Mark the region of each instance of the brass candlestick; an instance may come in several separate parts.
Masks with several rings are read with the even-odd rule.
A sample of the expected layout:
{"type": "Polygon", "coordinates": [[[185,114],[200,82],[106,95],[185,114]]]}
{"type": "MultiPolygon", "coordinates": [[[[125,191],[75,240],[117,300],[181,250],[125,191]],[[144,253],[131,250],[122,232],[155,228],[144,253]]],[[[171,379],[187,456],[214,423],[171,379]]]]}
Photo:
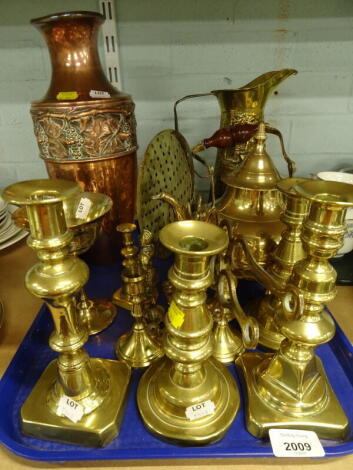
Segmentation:
{"type": "MultiPolygon", "coordinates": [[[[309,201],[295,191],[294,186],[308,180],[302,178],[288,178],[280,181],[277,185],[283,196],[286,208],[281,217],[281,221],[286,225],[279,244],[276,248],[272,256],[272,262],[268,271],[278,285],[284,288],[292,272],[294,266],[296,262],[304,258],[305,254],[302,244],[301,237],[301,232],[303,221],[307,215],[309,208],[309,201]]],[[[281,303],[281,298],[271,290],[267,290],[265,297],[259,302],[255,301],[245,309],[254,314],[257,312],[256,317],[259,323],[260,334],[259,343],[271,349],[278,350],[284,337],[280,332],[275,319],[282,314],[281,303]]]]}
{"type": "Polygon", "coordinates": [[[176,255],[174,264],[169,272],[169,278],[174,287],[173,299],[165,319],[166,331],[164,338],[164,348],[167,357],[152,365],[144,374],[139,384],[137,394],[138,406],[146,427],[153,433],[162,438],[184,444],[203,444],[216,441],[224,435],[234,419],[239,407],[239,393],[234,380],[226,367],[211,357],[213,349],[212,334],[212,317],[206,305],[206,290],[213,282],[212,272],[209,267],[210,257],[221,252],[227,247],[228,239],[226,232],[212,224],[199,221],[188,220],[169,224],[160,231],[160,242],[176,255]]]}
{"type": "Polygon", "coordinates": [[[233,318],[230,309],[221,305],[217,301],[217,304],[213,306],[212,310],[214,323],[213,330],[214,347],[213,352],[213,356],[219,361],[225,364],[232,363],[236,357],[243,353],[245,349],[243,344],[241,335],[234,330],[229,323],[233,318]]]}
{"type": "MultiPolygon", "coordinates": [[[[248,395],[246,418],[248,431],[257,437],[265,437],[271,427],[315,430],[320,438],[343,439],[346,435],[350,424],[329,383],[320,359],[314,353],[315,347],[329,341],[334,336],[335,326],[332,318],[324,309],[324,305],[336,296],[336,272],[328,261],[342,245],[345,229],[345,216],[346,208],[353,205],[353,195],[349,184],[309,180],[294,186],[299,195],[309,200],[311,204],[308,217],[303,224],[302,237],[303,246],[307,254],[305,258],[297,262],[286,287],[299,289],[304,299],[300,313],[292,315],[288,313],[277,318],[277,322],[285,339],[281,344],[279,351],[274,354],[244,354],[238,361],[245,378],[248,395]]],[[[288,299],[284,296],[282,305],[289,307],[288,299]]]]}
{"type": "Polygon", "coordinates": [[[218,291],[217,295],[219,303],[223,312],[219,319],[215,318],[215,328],[213,332],[214,338],[214,349],[213,356],[220,361],[224,363],[230,363],[246,349],[254,349],[258,346],[259,332],[258,322],[251,316],[246,315],[239,303],[236,292],[237,290],[237,280],[230,268],[221,270],[218,277],[218,291]],[[240,326],[241,333],[239,336],[230,328],[229,321],[234,318],[240,326]]]}
{"type": "Polygon", "coordinates": [[[159,345],[151,335],[145,325],[144,319],[145,315],[146,285],[147,284],[146,275],[138,257],[138,248],[133,245],[132,233],[137,227],[133,224],[121,224],[116,228],[123,236],[123,245],[122,254],[124,255],[122,276],[123,286],[114,295],[114,300],[125,308],[129,308],[134,318],[134,324],[131,330],[119,338],[116,344],[116,354],[118,358],[123,360],[128,363],[131,367],[136,368],[146,367],[156,360],[163,356],[163,351],[159,345]]]}
{"type": "Polygon", "coordinates": [[[119,224],[116,229],[122,236],[123,248],[122,246],[121,253],[123,259],[122,263],[124,267],[122,273],[122,278],[123,282],[122,286],[115,291],[113,295],[113,301],[116,305],[128,310],[132,310],[133,303],[132,300],[134,293],[134,283],[138,281],[139,275],[141,271],[141,267],[137,261],[138,249],[134,244],[133,239],[133,233],[136,229],[136,225],[131,223],[126,223],[122,224],[119,224]]]}
{"type": "Polygon", "coordinates": [[[15,184],[6,188],[3,195],[4,199],[14,204],[26,206],[31,235],[27,242],[37,253],[39,261],[26,275],[26,286],[32,294],[44,300],[52,315],[55,329],[50,338],[49,343],[52,349],[59,353],[58,358],[49,364],[27,398],[21,409],[21,428],[25,434],[38,438],[91,446],[104,446],[118,434],[131,370],[126,364],[116,361],[97,359],[90,359],[83,347],[88,337],[87,330],[80,325],[77,298],[89,275],[88,267],[82,260],[68,254],[68,247],[74,235],[67,228],[63,207],[63,201],[75,196],[80,190],[74,182],[51,179],[49,180],[33,180],[15,184]],[[67,398],[81,415],[69,418],[64,408],[67,398]]]}
{"type": "MultiPolygon", "coordinates": [[[[112,208],[112,200],[107,196],[100,193],[80,192],[79,194],[63,201],[64,212],[67,226],[73,233],[73,237],[68,245],[69,253],[78,256],[88,251],[93,245],[96,239],[103,216],[112,208]]],[[[112,303],[104,299],[88,299],[82,288],[80,301],[77,306],[80,312],[80,318],[86,327],[90,335],[100,332],[109,326],[116,316],[116,308],[112,303]]],[[[21,207],[14,212],[13,218],[17,226],[29,230],[29,225],[28,218],[25,207],[21,207]]]]}
{"type": "Polygon", "coordinates": [[[140,247],[141,245],[139,256],[140,262],[145,274],[145,297],[143,311],[144,309],[144,320],[149,331],[154,338],[158,341],[160,341],[163,329],[162,328],[165,311],[163,307],[157,303],[158,294],[157,285],[157,273],[152,261],[155,251],[155,247],[153,241],[153,235],[149,230],[145,229],[142,232],[140,239],[140,247]]]}
{"type": "Polygon", "coordinates": [[[215,292],[213,299],[208,302],[208,307],[213,317],[214,323],[212,335],[214,340],[213,355],[216,359],[225,364],[233,362],[235,358],[241,354],[247,349],[253,349],[257,347],[259,336],[259,329],[257,321],[252,317],[245,314],[237,299],[237,279],[229,267],[230,263],[228,257],[229,253],[225,252],[213,258],[212,263],[214,278],[216,279],[215,292]],[[229,323],[234,318],[239,325],[241,332],[235,331],[229,323]]]}

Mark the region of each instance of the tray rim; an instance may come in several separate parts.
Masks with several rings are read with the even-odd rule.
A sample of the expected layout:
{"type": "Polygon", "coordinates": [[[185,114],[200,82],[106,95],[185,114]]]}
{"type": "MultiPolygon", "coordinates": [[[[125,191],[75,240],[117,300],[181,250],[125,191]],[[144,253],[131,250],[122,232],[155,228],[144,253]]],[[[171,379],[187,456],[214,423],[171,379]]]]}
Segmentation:
{"type": "MultiPolygon", "coordinates": [[[[8,436],[0,425],[0,444],[16,456],[32,461],[51,462],[69,462],[118,461],[169,460],[192,459],[227,459],[231,458],[235,459],[246,458],[275,458],[271,446],[263,447],[257,451],[237,451],[235,455],[231,448],[225,449],[220,449],[214,454],[211,452],[207,452],[207,446],[181,446],[175,445],[175,451],[154,448],[144,449],[144,455],[137,454],[131,449],[119,449],[119,456],[112,457],[109,452],[104,453],[104,448],[91,448],[90,452],[87,452],[87,447],[81,447],[86,450],[80,453],[74,445],[75,452],[72,452],[69,460],[63,453],[67,454],[69,450],[55,451],[38,450],[20,443],[8,436]],[[167,451],[170,455],[165,455],[167,451]]],[[[21,347],[37,326],[41,318],[46,312],[47,307],[43,304],[35,317],[33,322],[21,342],[15,354],[11,360],[0,381],[0,396],[2,394],[6,377],[17,367],[21,354],[21,347]]],[[[327,446],[323,445],[325,451],[325,455],[322,459],[342,457],[348,455],[353,454],[353,436],[352,440],[335,446],[327,446]]],[[[336,328],[336,334],[329,344],[330,348],[340,341],[349,354],[353,355],[353,345],[343,331],[328,308],[325,309],[332,315],[336,328]]]]}

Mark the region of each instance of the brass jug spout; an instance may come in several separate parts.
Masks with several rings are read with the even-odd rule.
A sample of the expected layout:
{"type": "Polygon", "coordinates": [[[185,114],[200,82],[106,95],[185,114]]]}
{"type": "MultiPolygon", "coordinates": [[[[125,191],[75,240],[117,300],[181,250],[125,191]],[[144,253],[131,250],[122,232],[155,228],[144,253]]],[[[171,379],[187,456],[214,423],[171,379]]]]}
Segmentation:
{"type": "Polygon", "coordinates": [[[242,89],[247,88],[262,87],[267,90],[267,94],[274,88],[287,78],[292,75],[297,74],[297,70],[293,69],[283,69],[276,71],[271,71],[263,74],[259,76],[244,86],[242,89]]]}
{"type": "Polygon", "coordinates": [[[290,76],[298,72],[293,69],[283,69],[283,70],[267,72],[261,75],[244,86],[237,89],[230,89],[214,90],[210,93],[217,97],[220,105],[222,114],[221,121],[221,127],[225,127],[236,124],[256,124],[263,120],[263,112],[265,104],[270,93],[283,81],[290,76]]]}

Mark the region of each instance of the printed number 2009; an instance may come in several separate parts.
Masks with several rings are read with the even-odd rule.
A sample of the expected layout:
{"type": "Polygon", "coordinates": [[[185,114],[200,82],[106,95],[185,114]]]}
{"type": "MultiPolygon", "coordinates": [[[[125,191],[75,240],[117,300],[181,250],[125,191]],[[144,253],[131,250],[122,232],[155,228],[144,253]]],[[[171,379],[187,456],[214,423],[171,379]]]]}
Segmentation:
{"type": "Polygon", "coordinates": [[[292,442],[290,443],[287,442],[282,443],[286,446],[285,450],[291,451],[289,450],[297,451],[295,450],[305,451],[303,450],[310,451],[311,449],[311,445],[308,443],[297,442],[299,443],[292,442]]]}

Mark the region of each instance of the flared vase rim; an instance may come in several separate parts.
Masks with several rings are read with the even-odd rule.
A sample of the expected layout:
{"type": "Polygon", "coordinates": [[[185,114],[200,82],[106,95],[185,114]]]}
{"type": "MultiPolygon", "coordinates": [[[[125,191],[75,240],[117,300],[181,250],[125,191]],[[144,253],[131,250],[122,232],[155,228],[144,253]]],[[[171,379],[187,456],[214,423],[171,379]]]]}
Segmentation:
{"type": "Polygon", "coordinates": [[[83,11],[76,10],[78,11],[59,12],[44,16],[36,18],[31,19],[31,24],[36,25],[48,24],[54,22],[58,20],[70,20],[80,18],[94,18],[99,19],[103,22],[105,17],[101,13],[94,11],[89,11],[81,10],[83,11]]]}

